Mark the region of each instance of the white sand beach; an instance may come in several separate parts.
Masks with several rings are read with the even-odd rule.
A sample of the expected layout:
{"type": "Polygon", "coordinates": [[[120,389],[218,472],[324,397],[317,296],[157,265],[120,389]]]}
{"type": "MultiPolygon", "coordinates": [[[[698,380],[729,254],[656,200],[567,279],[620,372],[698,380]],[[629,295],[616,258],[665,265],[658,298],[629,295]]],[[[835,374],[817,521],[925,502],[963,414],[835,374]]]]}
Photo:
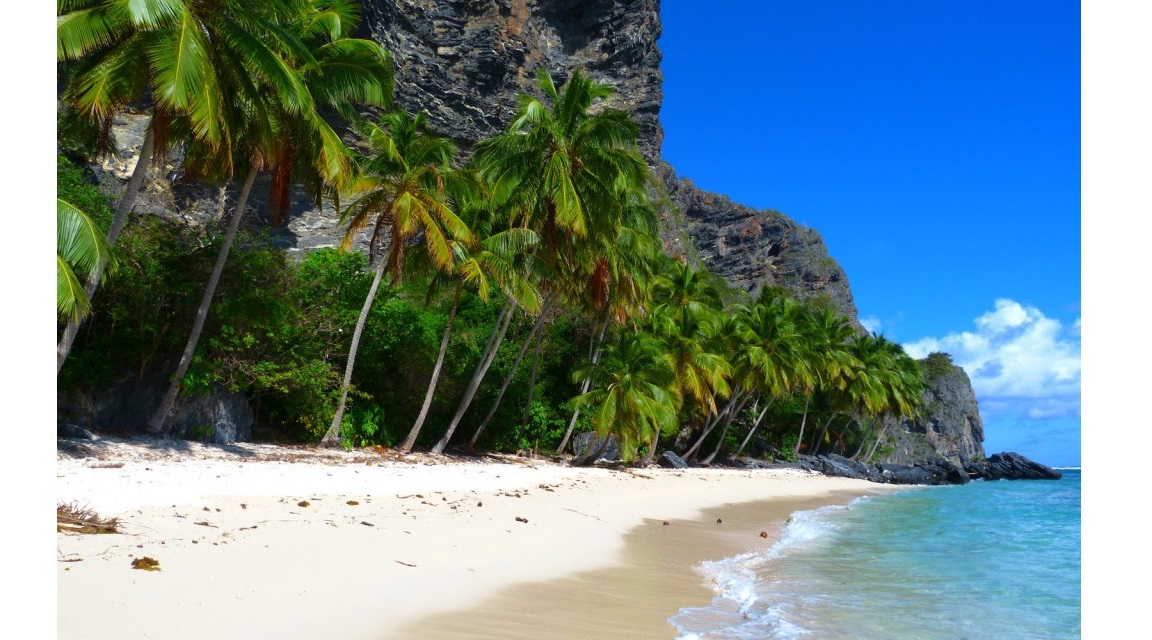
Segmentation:
{"type": "Polygon", "coordinates": [[[683,606],[706,603],[712,594],[694,567],[698,562],[772,544],[789,513],[894,488],[788,470],[576,468],[548,460],[511,457],[460,458],[283,448],[251,444],[214,447],[184,442],[162,445],[106,440],[58,450],[56,500],[117,518],[119,534],[57,533],[57,637],[62,639],[143,638],[329,638],[379,640],[386,638],[675,638],[676,632],[665,620],[683,606]],[[133,569],[133,559],[155,559],[158,571],[133,569]]]}

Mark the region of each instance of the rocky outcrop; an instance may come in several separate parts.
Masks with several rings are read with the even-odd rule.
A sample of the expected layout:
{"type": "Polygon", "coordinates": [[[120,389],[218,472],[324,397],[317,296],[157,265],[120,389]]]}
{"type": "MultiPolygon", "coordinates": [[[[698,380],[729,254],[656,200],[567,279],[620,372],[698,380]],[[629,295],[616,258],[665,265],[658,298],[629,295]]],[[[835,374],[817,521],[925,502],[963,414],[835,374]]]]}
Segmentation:
{"type": "Polygon", "coordinates": [[[672,210],[665,213],[664,243],[666,252],[706,266],[711,272],[722,276],[735,287],[756,295],[762,287],[780,287],[802,299],[826,301],[860,328],[857,319],[858,314],[844,269],[829,255],[820,233],[800,225],[778,211],[753,209],[732,201],[727,197],[696,188],[689,179],[677,177],[671,165],[662,162],[657,171],[672,203],[672,210]]]}
{"type": "Polygon", "coordinates": [[[985,460],[973,461],[966,465],[966,470],[972,475],[986,480],[1017,479],[1028,479],[1053,480],[1062,478],[1062,473],[1050,467],[1033,461],[1019,454],[1012,452],[996,453],[985,460]]]}
{"type": "MultiPolygon", "coordinates": [[[[80,426],[105,433],[142,432],[168,386],[154,379],[140,382],[134,380],[126,381],[92,393],[74,390],[67,394],[58,393],[57,421],[59,437],[77,437],[63,434],[59,425],[80,426]]],[[[208,392],[178,399],[169,417],[170,437],[214,444],[225,444],[250,441],[252,437],[253,412],[247,398],[242,394],[215,388],[208,392]]]]}
{"type": "Polygon", "coordinates": [[[1015,453],[998,453],[988,458],[970,462],[962,466],[951,460],[939,456],[928,457],[913,464],[882,463],[866,464],[837,455],[800,456],[796,463],[778,462],[776,466],[798,468],[833,477],[860,479],[883,484],[922,485],[955,485],[966,484],[973,480],[1008,480],[1031,479],[1055,480],[1063,477],[1060,472],[1015,453]]]}
{"type": "Polygon", "coordinates": [[[842,456],[833,454],[826,456],[800,456],[796,463],[779,463],[783,466],[799,468],[823,474],[828,476],[867,480],[873,482],[885,484],[920,485],[945,485],[964,484],[970,481],[970,477],[963,467],[949,460],[939,457],[930,457],[912,464],[883,463],[872,465],[852,460],[842,456]]]}
{"type": "Polygon", "coordinates": [[[983,426],[976,397],[969,378],[963,368],[953,365],[947,354],[935,354],[919,362],[929,384],[922,397],[924,408],[919,418],[902,422],[902,428],[894,429],[890,442],[891,452],[885,459],[892,462],[907,464],[933,456],[944,457],[962,466],[972,461],[985,459],[983,426]]]}
{"type": "Polygon", "coordinates": [[[396,70],[396,102],[410,112],[427,111],[434,128],[465,146],[506,130],[514,118],[520,93],[536,93],[536,71],[549,71],[558,86],[578,67],[596,81],[612,85],[616,92],[607,105],[632,113],[640,126],[640,149],[650,161],[659,157],[662,132],[658,116],[662,98],[661,54],[656,42],[662,33],[657,0],[365,0],[365,22],[369,37],[383,44],[393,54],[396,70]]]}

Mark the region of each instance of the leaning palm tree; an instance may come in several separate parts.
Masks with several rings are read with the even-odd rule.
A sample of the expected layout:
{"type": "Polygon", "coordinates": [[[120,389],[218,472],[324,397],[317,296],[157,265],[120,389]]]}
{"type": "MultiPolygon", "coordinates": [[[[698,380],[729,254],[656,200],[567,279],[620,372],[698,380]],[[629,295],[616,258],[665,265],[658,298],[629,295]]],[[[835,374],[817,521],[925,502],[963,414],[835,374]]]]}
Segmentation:
{"type": "Polygon", "coordinates": [[[576,370],[574,380],[589,378],[593,381],[591,390],[573,399],[572,404],[589,412],[596,433],[601,439],[613,434],[619,443],[622,460],[629,461],[635,459],[640,445],[645,444],[650,451],[654,450],[661,431],[675,426],[677,399],[671,364],[659,340],[642,332],[622,332],[615,343],[607,347],[601,361],[595,365],[576,370]]]}
{"type": "Polygon", "coordinates": [[[116,263],[112,247],[100,229],[83,211],[66,201],[58,198],[57,211],[57,312],[59,320],[68,321],[78,320],[90,311],[89,297],[77,276],[77,272],[86,277],[90,277],[104,264],[106,274],[115,268],[116,263]]]}
{"type": "Polygon", "coordinates": [[[381,107],[390,102],[392,80],[386,52],[375,43],[348,38],[343,31],[355,29],[354,13],[339,21],[331,16],[332,9],[317,1],[310,11],[274,26],[289,34],[284,40],[294,43],[296,34],[302,46],[292,51],[293,57],[269,63],[295,77],[285,94],[277,93],[275,84],[244,76],[236,66],[220,70],[234,99],[227,112],[236,150],[226,149],[219,153],[194,145],[189,155],[194,165],[214,164],[231,167],[234,154],[247,166],[247,174],[182,355],[165,395],[149,421],[149,431],[162,433],[194,354],[221,276],[244,214],[254,182],[269,157],[275,157],[287,139],[300,140],[298,149],[311,151],[309,166],[316,180],[338,190],[351,184],[352,170],[350,153],[331,126],[320,114],[320,107],[334,107],[356,118],[349,105],[353,100],[381,107]],[[359,55],[333,57],[324,52],[344,44],[359,55]],[[334,22],[328,29],[317,27],[334,22]]]}
{"type": "MultiPolygon", "coordinates": [[[[453,263],[449,270],[441,271],[446,276],[452,276],[455,282],[453,298],[439,352],[421,409],[406,439],[397,449],[404,454],[411,450],[424,424],[438,382],[462,291],[466,285],[475,289],[480,300],[487,301],[493,286],[501,291],[508,299],[529,313],[539,313],[541,304],[540,294],[516,266],[517,258],[536,245],[538,239],[530,229],[512,228],[481,238],[477,237],[472,247],[453,240],[453,263]]],[[[472,227],[476,234],[483,227],[474,220],[472,227]]]]}
{"type": "Polygon", "coordinates": [[[369,236],[370,256],[378,261],[374,278],[354,330],[339,400],[331,426],[319,443],[325,447],[340,444],[340,431],[360,339],[376,294],[386,272],[399,279],[406,249],[409,243],[419,238],[433,264],[449,271],[453,266],[452,239],[467,244],[473,240],[469,228],[453,211],[446,184],[455,178],[452,166],[455,146],[451,140],[437,135],[428,128],[424,112],[412,117],[402,111],[392,111],[381,116],[378,123],[364,126],[364,136],[375,154],[364,161],[365,175],[355,184],[361,195],[342,212],[341,223],[348,225],[342,246],[347,250],[364,229],[371,229],[369,236]],[[384,255],[376,256],[382,246],[386,251],[384,255]]]}
{"type": "MultiPolygon", "coordinates": [[[[178,140],[193,140],[214,150],[231,148],[228,111],[234,100],[226,99],[224,70],[233,69],[238,77],[261,79],[265,91],[270,85],[287,101],[299,94],[297,78],[282,62],[281,51],[291,48],[275,25],[305,12],[308,0],[272,0],[255,4],[234,0],[204,3],[181,0],[130,2],[126,0],[58,0],[57,37],[57,60],[68,64],[68,78],[60,100],[65,109],[89,121],[106,137],[116,115],[143,101],[151,115],[136,165],[120,199],[106,237],[114,245],[132,209],[150,166],[178,140]]],[[[79,330],[79,320],[69,322],[58,344],[58,373],[62,366],[79,330]]],[[[99,267],[88,280],[85,293],[91,297],[100,279],[99,267]]],[[[225,164],[230,156],[217,156],[225,164]]]]}
{"type": "MultiPolygon", "coordinates": [[[[518,114],[506,133],[476,143],[474,162],[490,188],[495,205],[509,214],[509,225],[530,228],[541,238],[533,257],[533,267],[541,275],[538,287],[544,296],[543,307],[521,350],[527,352],[528,342],[539,334],[550,310],[564,298],[576,267],[580,245],[601,238],[615,239],[631,193],[642,193],[648,177],[648,168],[636,145],[639,128],[628,113],[598,104],[613,94],[613,88],[592,81],[580,71],[573,72],[561,92],[546,71],[541,70],[536,78],[544,99],[522,94],[518,114]]],[[[444,450],[469,407],[500,343],[511,316],[501,316],[487,350],[480,360],[443,437],[432,450],[438,454],[444,450]]]]}

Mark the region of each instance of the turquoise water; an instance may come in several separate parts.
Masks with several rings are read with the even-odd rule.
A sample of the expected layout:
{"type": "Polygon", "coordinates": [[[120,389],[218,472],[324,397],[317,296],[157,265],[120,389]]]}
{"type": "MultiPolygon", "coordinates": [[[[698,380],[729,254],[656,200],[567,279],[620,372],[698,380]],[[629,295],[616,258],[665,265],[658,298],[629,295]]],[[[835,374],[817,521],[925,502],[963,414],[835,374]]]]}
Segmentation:
{"type": "Polygon", "coordinates": [[[683,609],[668,620],[679,630],[681,639],[954,640],[1000,638],[1024,640],[1063,640],[1080,638],[1081,502],[1079,469],[1064,469],[1062,480],[975,482],[960,486],[916,488],[858,500],[847,506],[795,513],[786,527],[784,537],[768,550],[705,563],[699,569],[718,594],[709,606],[683,609]]]}

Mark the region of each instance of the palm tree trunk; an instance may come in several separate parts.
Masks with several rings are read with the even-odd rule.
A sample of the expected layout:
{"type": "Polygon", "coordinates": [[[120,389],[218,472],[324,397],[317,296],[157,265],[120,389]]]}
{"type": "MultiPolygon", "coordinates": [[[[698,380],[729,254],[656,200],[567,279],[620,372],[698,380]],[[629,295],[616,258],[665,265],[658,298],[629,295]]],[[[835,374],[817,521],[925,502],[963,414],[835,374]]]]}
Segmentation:
{"type": "Polygon", "coordinates": [[[735,417],[742,411],[748,400],[752,397],[750,393],[744,395],[740,401],[739,406],[734,410],[728,413],[724,426],[716,445],[712,452],[702,461],[702,464],[710,464],[721,450],[725,437],[733,422],[735,417]]]}
{"type": "Polygon", "coordinates": [[[155,434],[167,433],[166,422],[180,390],[182,380],[187,371],[196,348],[217,286],[244,213],[246,202],[252,189],[259,168],[254,162],[246,178],[231,220],[226,232],[223,244],[212,271],[195,318],[190,335],[178,366],[167,391],[158,408],[149,421],[148,430],[155,434]]]}
{"type": "MultiPolygon", "coordinates": [[[[154,157],[154,129],[151,122],[146,131],[137,162],[119,203],[111,225],[106,236],[110,245],[115,246],[116,239],[125,225],[154,157]]],[[[78,333],[82,318],[78,318],[68,323],[59,342],[57,351],[58,359],[57,371],[60,372],[78,333]]],[[[86,297],[91,300],[101,280],[105,264],[101,263],[88,279],[85,288],[86,297]]]]}
{"type": "Polygon", "coordinates": [[[764,408],[758,415],[754,423],[749,432],[734,455],[739,456],[751,439],[760,424],[768,409],[774,401],[776,397],[772,397],[764,408]]]}
{"type": "Polygon", "coordinates": [[[817,453],[819,444],[823,442],[829,428],[830,424],[834,419],[836,415],[836,412],[832,412],[828,419],[824,424],[818,435],[814,433],[814,437],[809,450],[817,453]]]}
{"type": "Polygon", "coordinates": [[[338,446],[341,441],[340,434],[342,419],[346,406],[347,395],[351,385],[351,378],[355,360],[363,330],[373,303],[390,259],[390,255],[384,255],[380,261],[354,330],[344,377],[341,387],[341,396],[332,423],[318,445],[331,447],[338,446]]]}
{"type": "Polygon", "coordinates": [[[533,339],[540,330],[547,314],[558,295],[554,294],[549,294],[545,301],[537,318],[529,334],[526,338],[517,357],[503,382],[497,397],[489,411],[469,442],[469,448],[474,447],[479,438],[496,412],[506,391],[515,375],[521,361],[533,339]]]}
{"type": "Polygon", "coordinates": [[[534,392],[534,387],[536,382],[541,349],[544,335],[544,330],[537,333],[531,372],[528,388],[524,414],[522,421],[521,428],[527,428],[531,413],[532,403],[534,392]]]}
{"type": "Polygon", "coordinates": [[[706,424],[700,436],[697,440],[682,457],[686,462],[697,455],[704,441],[719,422],[728,415],[735,403],[741,395],[738,390],[730,397],[723,410],[718,413],[714,413],[712,417],[706,424]]]}
{"type": "Polygon", "coordinates": [[[443,452],[464,414],[468,408],[485,374],[493,361],[514,314],[515,306],[510,299],[506,304],[502,319],[498,319],[498,327],[490,337],[489,343],[490,347],[482,356],[465,391],[464,395],[445,433],[433,448],[431,452],[439,454],[443,452]]]}
{"type": "Polygon", "coordinates": [[[399,452],[408,453],[413,447],[428,413],[445,357],[463,286],[463,280],[458,278],[452,305],[440,347],[438,357],[431,378],[428,389],[419,414],[404,443],[399,448],[399,452]]]}
{"type": "Polygon", "coordinates": [[[858,421],[859,410],[854,411],[850,422],[857,422],[858,429],[860,432],[860,441],[858,447],[851,457],[852,460],[856,460],[866,445],[867,441],[867,434],[869,430],[864,428],[858,421]]]}
{"type": "MultiPolygon", "coordinates": [[[[590,347],[591,356],[590,361],[593,366],[596,365],[602,352],[601,348],[606,331],[609,324],[608,318],[605,318],[598,333],[594,335],[590,347]]],[[[580,414],[580,410],[577,407],[574,411],[564,436],[556,451],[557,454],[562,454],[567,446],[574,430],[575,425],[580,414]]],[[[581,383],[580,396],[588,392],[591,382],[591,376],[581,383]]]]}
{"type": "Polygon", "coordinates": [[[870,461],[874,455],[882,440],[888,426],[888,419],[884,419],[882,423],[876,438],[866,457],[866,459],[870,461]]]}
{"type": "Polygon", "coordinates": [[[794,449],[793,454],[795,456],[799,454],[800,447],[802,443],[804,429],[805,427],[809,403],[810,395],[806,395],[806,401],[799,433],[797,439],[794,449]]]}
{"type": "Polygon", "coordinates": [[[653,462],[656,449],[658,445],[660,430],[661,429],[657,428],[649,445],[650,445],[642,461],[642,466],[648,466],[653,462]]]}

